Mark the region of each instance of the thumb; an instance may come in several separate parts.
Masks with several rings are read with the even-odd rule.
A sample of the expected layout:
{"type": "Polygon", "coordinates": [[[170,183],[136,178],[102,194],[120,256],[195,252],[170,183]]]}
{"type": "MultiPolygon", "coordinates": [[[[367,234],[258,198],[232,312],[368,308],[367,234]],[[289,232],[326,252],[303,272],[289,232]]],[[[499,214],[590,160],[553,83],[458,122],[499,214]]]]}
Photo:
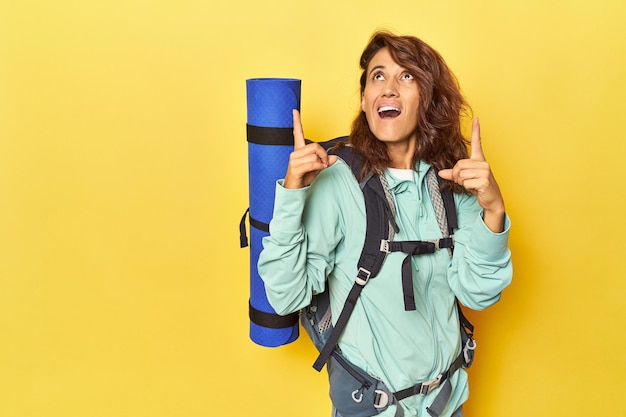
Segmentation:
{"type": "Polygon", "coordinates": [[[330,166],[334,164],[338,159],[338,156],[336,155],[329,155],[328,158],[328,166],[330,166]]]}
{"type": "Polygon", "coordinates": [[[452,169],[443,169],[438,172],[438,174],[442,179],[447,180],[452,180],[452,169]]]}

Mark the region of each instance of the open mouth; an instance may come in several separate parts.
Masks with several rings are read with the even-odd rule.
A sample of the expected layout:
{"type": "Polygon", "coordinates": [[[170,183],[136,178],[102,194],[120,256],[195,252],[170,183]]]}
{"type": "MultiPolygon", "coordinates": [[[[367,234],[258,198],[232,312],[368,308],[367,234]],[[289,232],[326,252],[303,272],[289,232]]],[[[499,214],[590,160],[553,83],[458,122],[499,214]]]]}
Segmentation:
{"type": "Polygon", "coordinates": [[[381,118],[393,118],[397,117],[401,114],[401,110],[398,108],[391,106],[383,106],[378,109],[378,113],[381,118]]]}

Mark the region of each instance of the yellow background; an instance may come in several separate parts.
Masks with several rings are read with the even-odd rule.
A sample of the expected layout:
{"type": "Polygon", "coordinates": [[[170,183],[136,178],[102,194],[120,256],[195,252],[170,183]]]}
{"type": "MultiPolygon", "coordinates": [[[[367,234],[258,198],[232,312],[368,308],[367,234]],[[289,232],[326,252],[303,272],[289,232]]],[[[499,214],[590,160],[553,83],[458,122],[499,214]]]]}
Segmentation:
{"type": "Polygon", "coordinates": [[[302,79],[302,111],[306,136],[318,141],[345,134],[358,106],[358,58],[372,31],[380,27],[419,36],[439,50],[452,68],[482,125],[485,152],[501,184],[514,225],[510,243],[514,256],[514,282],[498,305],[473,315],[480,349],[470,375],[472,392],[466,416],[626,416],[623,296],[626,288],[624,221],[626,54],[626,4],[620,0],[580,1],[421,1],[400,2],[315,0],[306,2],[270,1],[0,0],[0,417],[328,416],[326,376],[310,368],[316,354],[305,336],[289,346],[270,350],[249,342],[247,313],[249,249],[238,248],[238,223],[247,205],[247,168],[245,79],[256,77],[293,77],[302,79]]]}

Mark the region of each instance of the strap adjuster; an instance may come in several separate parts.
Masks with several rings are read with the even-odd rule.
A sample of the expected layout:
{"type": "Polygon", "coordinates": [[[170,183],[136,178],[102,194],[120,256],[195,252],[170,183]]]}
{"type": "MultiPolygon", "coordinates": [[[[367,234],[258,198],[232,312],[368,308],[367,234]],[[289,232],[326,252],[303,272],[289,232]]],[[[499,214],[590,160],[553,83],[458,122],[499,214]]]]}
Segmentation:
{"type": "Polygon", "coordinates": [[[380,248],[380,250],[381,252],[390,253],[390,244],[389,246],[390,241],[389,240],[381,239],[380,248]]]}
{"type": "Polygon", "coordinates": [[[376,389],[374,392],[375,393],[373,406],[377,409],[383,409],[387,407],[391,403],[389,394],[385,391],[376,389]]]}
{"type": "Polygon", "coordinates": [[[428,381],[423,382],[420,387],[419,390],[419,395],[426,395],[433,391],[434,389],[438,388],[443,378],[444,374],[439,374],[438,376],[428,381]]]}
{"type": "Polygon", "coordinates": [[[451,234],[451,236],[445,237],[440,239],[424,240],[425,242],[429,242],[434,244],[436,250],[440,250],[444,248],[453,248],[454,246],[454,238],[451,234]]]}
{"type": "Polygon", "coordinates": [[[360,266],[355,279],[356,283],[362,286],[366,285],[366,284],[369,280],[372,272],[360,266]]]}
{"type": "Polygon", "coordinates": [[[426,242],[430,242],[434,244],[436,250],[440,250],[442,247],[441,245],[442,239],[434,239],[430,240],[425,240],[426,242]]]}

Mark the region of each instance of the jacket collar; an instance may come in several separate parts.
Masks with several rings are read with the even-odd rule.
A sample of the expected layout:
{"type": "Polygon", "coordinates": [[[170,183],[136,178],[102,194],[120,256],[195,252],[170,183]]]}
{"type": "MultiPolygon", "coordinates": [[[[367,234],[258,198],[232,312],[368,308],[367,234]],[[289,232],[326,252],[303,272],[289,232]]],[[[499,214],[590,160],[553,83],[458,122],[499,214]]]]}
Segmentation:
{"type": "MultiPolygon", "coordinates": [[[[388,181],[391,191],[395,194],[399,194],[403,192],[407,189],[409,185],[412,181],[399,179],[395,177],[386,168],[385,175],[388,181]]],[[[416,171],[414,174],[415,181],[420,188],[428,170],[431,165],[421,160],[416,164],[416,171]]]]}

